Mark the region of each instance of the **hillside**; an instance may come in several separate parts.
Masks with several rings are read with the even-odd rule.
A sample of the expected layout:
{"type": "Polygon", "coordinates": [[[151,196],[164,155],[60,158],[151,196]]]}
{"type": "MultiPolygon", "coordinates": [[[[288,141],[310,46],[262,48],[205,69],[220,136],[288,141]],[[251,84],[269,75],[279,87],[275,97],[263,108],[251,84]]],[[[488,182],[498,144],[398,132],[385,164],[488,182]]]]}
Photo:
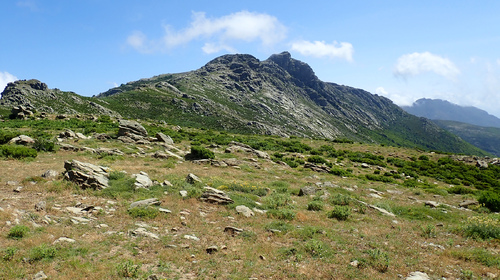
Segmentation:
{"type": "Polygon", "coordinates": [[[495,156],[500,157],[500,128],[492,127],[486,127],[474,125],[458,122],[452,121],[438,120],[434,120],[435,123],[444,129],[445,129],[458,136],[468,142],[495,156]]]}
{"type": "Polygon", "coordinates": [[[109,279],[407,279],[416,274],[433,279],[497,279],[500,274],[499,242],[500,238],[500,221],[495,211],[500,211],[500,162],[496,159],[448,155],[376,144],[338,143],[333,141],[230,133],[176,126],[157,121],[126,121],[102,116],[96,120],[74,115],[62,119],[50,113],[43,118],[34,117],[23,120],[3,117],[0,130],[0,279],[109,279]],[[25,137],[12,139],[20,133],[32,137],[32,141],[25,137]]]}
{"type": "Polygon", "coordinates": [[[162,75],[129,83],[100,94],[98,98],[106,101],[110,108],[129,118],[158,119],[185,126],[204,127],[235,132],[334,139],[347,138],[355,141],[372,142],[459,153],[484,155],[485,153],[429,122],[406,113],[388,99],[359,89],[321,81],[317,78],[310,66],[292,58],[287,51],[273,56],[263,62],[250,55],[225,55],[211,61],[197,70],[185,73],[162,75]]]}
{"type": "Polygon", "coordinates": [[[4,111],[9,110],[14,106],[22,105],[38,112],[66,114],[102,114],[133,119],[159,120],[176,125],[219,130],[237,133],[272,135],[285,137],[294,136],[325,139],[346,139],[368,143],[377,143],[456,153],[483,155],[488,154],[424,119],[416,117],[407,113],[387,99],[356,88],[320,81],[309,65],[292,58],[288,52],[273,55],[263,62],[250,55],[226,55],[216,58],[197,70],[184,73],[167,74],[128,83],[93,97],[81,97],[74,93],[52,89],[38,80],[18,81],[7,86],[0,101],[4,111]]]}
{"type": "Polygon", "coordinates": [[[401,106],[404,110],[414,115],[427,118],[433,120],[444,120],[465,123],[479,126],[500,128],[500,119],[483,110],[470,106],[460,106],[444,100],[436,99],[427,99],[423,98],[416,101],[410,106],[401,106]]]}

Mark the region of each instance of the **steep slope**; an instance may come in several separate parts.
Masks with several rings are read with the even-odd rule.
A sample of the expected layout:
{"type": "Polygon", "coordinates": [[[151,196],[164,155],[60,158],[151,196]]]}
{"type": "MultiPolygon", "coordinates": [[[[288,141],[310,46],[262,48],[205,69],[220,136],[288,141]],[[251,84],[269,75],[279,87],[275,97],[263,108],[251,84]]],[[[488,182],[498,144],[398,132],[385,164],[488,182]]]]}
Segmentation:
{"type": "Polygon", "coordinates": [[[427,149],[470,154],[483,154],[485,153],[424,119],[418,118],[407,113],[386,98],[372,94],[360,89],[320,81],[308,65],[292,58],[287,51],[273,56],[263,62],[250,55],[226,55],[216,58],[197,70],[184,73],[162,75],[129,83],[100,94],[98,98],[107,102],[112,110],[119,112],[125,117],[157,119],[180,125],[226,130],[236,132],[270,134],[284,136],[292,135],[333,139],[338,138],[347,138],[355,140],[418,147],[427,149]]]}
{"type": "Polygon", "coordinates": [[[414,115],[434,120],[446,120],[460,122],[479,126],[500,128],[500,119],[494,116],[489,114],[485,111],[471,106],[466,107],[457,105],[444,100],[436,99],[427,99],[423,98],[416,101],[410,106],[401,106],[404,110],[414,115]]]}

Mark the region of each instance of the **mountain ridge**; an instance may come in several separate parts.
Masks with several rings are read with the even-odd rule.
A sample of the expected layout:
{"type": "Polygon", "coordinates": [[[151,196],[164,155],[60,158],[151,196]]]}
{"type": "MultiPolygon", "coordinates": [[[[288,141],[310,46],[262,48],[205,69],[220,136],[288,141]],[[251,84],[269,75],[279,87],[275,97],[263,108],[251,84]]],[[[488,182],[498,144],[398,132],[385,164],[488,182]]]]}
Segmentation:
{"type": "Polygon", "coordinates": [[[65,109],[77,111],[81,113],[88,112],[88,108],[73,109],[79,104],[70,104],[72,99],[77,103],[93,102],[125,118],[151,119],[180,125],[242,133],[276,135],[284,137],[294,136],[333,139],[346,138],[357,141],[415,147],[430,150],[484,155],[485,153],[428,121],[408,114],[390,100],[363,90],[319,80],[310,66],[303,62],[292,58],[289,52],[281,52],[261,61],[249,54],[231,54],[218,57],[210,61],[199,69],[182,73],[164,74],[131,82],[109,90],[91,98],[81,98],[73,93],[62,93],[71,97],[65,99],[65,109]]]}

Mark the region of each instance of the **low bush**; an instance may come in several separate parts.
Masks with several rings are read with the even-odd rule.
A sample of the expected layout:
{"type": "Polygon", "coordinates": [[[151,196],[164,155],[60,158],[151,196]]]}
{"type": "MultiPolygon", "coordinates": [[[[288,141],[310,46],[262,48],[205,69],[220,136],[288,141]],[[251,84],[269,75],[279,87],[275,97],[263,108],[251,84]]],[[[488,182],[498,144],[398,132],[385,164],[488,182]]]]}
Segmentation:
{"type": "Polygon", "coordinates": [[[17,248],[13,247],[9,247],[4,250],[3,249],[3,254],[2,259],[5,261],[9,261],[13,259],[14,257],[14,256],[18,250],[17,248]]]}
{"type": "Polygon", "coordinates": [[[31,249],[30,254],[29,260],[32,261],[38,261],[46,259],[52,259],[56,256],[57,250],[57,248],[53,246],[50,246],[46,244],[42,244],[42,245],[35,247],[31,249]]]}
{"type": "Polygon", "coordinates": [[[481,240],[500,239],[500,223],[499,219],[486,215],[482,216],[475,216],[469,217],[466,224],[462,229],[463,235],[477,240],[481,240]]]}
{"type": "Polygon", "coordinates": [[[215,153],[210,150],[201,146],[196,145],[192,145],[190,154],[186,155],[186,159],[192,160],[205,159],[214,159],[215,157],[215,153]]]}
{"type": "Polygon", "coordinates": [[[313,200],[307,204],[307,210],[312,211],[319,211],[323,210],[324,206],[323,202],[321,201],[313,200]]]}
{"type": "Polygon", "coordinates": [[[37,152],[35,149],[26,147],[25,146],[11,145],[1,145],[0,148],[0,157],[13,158],[17,159],[28,158],[36,158],[37,156],[37,152]]]}
{"type": "Polygon", "coordinates": [[[10,229],[8,234],[7,237],[11,239],[20,239],[26,236],[30,231],[29,227],[28,227],[24,225],[15,225],[10,229]]]}
{"type": "Polygon", "coordinates": [[[281,220],[291,220],[295,219],[296,214],[293,210],[289,209],[272,209],[267,211],[267,215],[270,217],[272,217],[281,220]]]}
{"type": "Polygon", "coordinates": [[[268,196],[263,199],[265,209],[270,209],[270,210],[274,209],[275,210],[288,205],[291,204],[292,200],[289,193],[273,193],[272,194],[268,196]]]}
{"type": "Polygon", "coordinates": [[[351,210],[349,206],[344,206],[336,205],[333,210],[331,210],[328,214],[328,218],[334,218],[340,221],[344,221],[348,219],[351,214],[351,210]]]}
{"type": "Polygon", "coordinates": [[[498,193],[491,191],[485,191],[483,192],[482,192],[480,198],[479,196],[478,202],[493,212],[500,212],[500,196],[498,193]]]}
{"type": "Polygon", "coordinates": [[[452,186],[454,187],[447,189],[448,193],[455,194],[463,194],[461,195],[468,194],[472,194],[476,193],[476,191],[472,189],[462,186],[452,186]]]}
{"type": "Polygon", "coordinates": [[[159,211],[157,208],[151,207],[134,207],[136,208],[132,208],[127,211],[130,216],[134,218],[154,219],[155,218],[156,218],[159,213],[159,211]]]}
{"type": "Polygon", "coordinates": [[[308,163],[309,162],[319,164],[324,164],[325,162],[325,165],[328,161],[321,156],[319,155],[314,155],[307,158],[308,163]]]}
{"type": "Polygon", "coordinates": [[[381,250],[377,248],[378,249],[371,249],[366,251],[369,257],[368,260],[368,264],[378,271],[383,273],[387,272],[387,271],[389,267],[390,259],[387,253],[382,251],[381,250]]]}
{"type": "Polygon", "coordinates": [[[55,144],[52,140],[44,138],[39,138],[37,139],[36,139],[34,145],[33,143],[33,148],[38,151],[41,152],[51,152],[55,151],[55,144]]]}
{"type": "Polygon", "coordinates": [[[122,262],[117,265],[117,272],[118,276],[127,278],[137,278],[139,275],[139,271],[140,265],[136,265],[132,260],[129,260],[122,262]]]}

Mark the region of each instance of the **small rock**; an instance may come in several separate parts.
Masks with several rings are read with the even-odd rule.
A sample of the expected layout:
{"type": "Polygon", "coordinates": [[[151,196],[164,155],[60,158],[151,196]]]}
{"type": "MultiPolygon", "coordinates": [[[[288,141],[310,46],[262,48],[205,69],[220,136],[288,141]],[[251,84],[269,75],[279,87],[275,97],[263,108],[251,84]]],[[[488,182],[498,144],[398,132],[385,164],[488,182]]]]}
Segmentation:
{"type": "Polygon", "coordinates": [[[158,208],[159,212],[166,213],[172,213],[172,211],[164,208],[158,208]]]}
{"type": "Polygon", "coordinates": [[[131,176],[135,177],[136,181],[135,180],[134,187],[137,189],[142,188],[146,188],[146,189],[153,185],[153,183],[151,179],[149,177],[147,173],[143,172],[142,172],[138,174],[134,174],[131,176]]]}
{"type": "Polygon", "coordinates": [[[479,205],[479,202],[475,200],[466,200],[464,201],[459,204],[459,206],[464,208],[468,208],[468,206],[475,205],[479,205]]]}
{"type": "Polygon", "coordinates": [[[251,209],[244,205],[238,205],[240,206],[236,206],[235,210],[239,213],[246,217],[250,217],[255,215],[253,211],[251,209]]]}
{"type": "Polygon", "coordinates": [[[411,272],[409,276],[404,279],[406,280],[430,280],[429,276],[425,273],[421,272],[416,271],[418,272],[411,272]]]}
{"type": "Polygon", "coordinates": [[[353,267],[358,267],[359,265],[359,261],[357,260],[353,260],[355,261],[350,262],[350,265],[353,267]]]}
{"type": "Polygon", "coordinates": [[[298,195],[300,196],[313,195],[317,192],[318,189],[316,187],[312,186],[306,186],[301,188],[298,195]]]}
{"type": "Polygon", "coordinates": [[[214,245],[212,246],[211,246],[207,248],[206,247],[206,251],[208,254],[212,254],[218,251],[218,247],[214,245]]]}
{"type": "Polygon", "coordinates": [[[23,187],[21,186],[19,186],[15,188],[14,187],[13,192],[20,193],[23,187]]]}
{"type": "Polygon", "coordinates": [[[159,239],[159,237],[158,235],[147,231],[145,228],[141,227],[135,230],[131,231],[129,231],[129,235],[133,236],[137,236],[148,237],[155,239],[159,239]]]}
{"type": "Polygon", "coordinates": [[[129,210],[130,209],[137,207],[145,207],[153,205],[159,205],[162,203],[156,198],[149,198],[151,199],[147,199],[139,201],[134,202],[129,206],[129,210]]]}
{"type": "Polygon", "coordinates": [[[52,243],[55,244],[63,242],[73,243],[77,242],[73,239],[65,237],[61,237],[59,238],[52,243]]]}
{"type": "Polygon", "coordinates": [[[48,279],[48,278],[43,271],[40,271],[34,275],[33,280],[37,280],[48,279]]]}
{"type": "Polygon", "coordinates": [[[186,239],[191,240],[198,241],[201,240],[197,237],[193,235],[184,235],[183,238],[186,239]]]}
{"type": "Polygon", "coordinates": [[[186,190],[182,190],[180,192],[179,190],[179,194],[182,195],[180,196],[184,198],[188,196],[188,192],[186,190]]]}
{"type": "Polygon", "coordinates": [[[188,184],[202,183],[201,179],[197,176],[191,173],[189,173],[186,178],[186,182],[190,183],[188,184]]]}
{"type": "Polygon", "coordinates": [[[432,201],[425,201],[425,206],[428,206],[432,208],[437,208],[440,204],[438,202],[432,201]]]}
{"type": "Polygon", "coordinates": [[[41,201],[35,204],[35,210],[38,211],[44,211],[46,208],[46,203],[45,201],[41,201]]]}
{"type": "Polygon", "coordinates": [[[54,178],[58,176],[59,174],[60,173],[54,170],[48,170],[42,174],[41,175],[42,178],[54,178]]]}
{"type": "Polygon", "coordinates": [[[243,232],[243,229],[238,228],[230,226],[226,226],[224,230],[224,232],[228,233],[234,236],[235,235],[239,234],[239,233],[243,232]]]}

